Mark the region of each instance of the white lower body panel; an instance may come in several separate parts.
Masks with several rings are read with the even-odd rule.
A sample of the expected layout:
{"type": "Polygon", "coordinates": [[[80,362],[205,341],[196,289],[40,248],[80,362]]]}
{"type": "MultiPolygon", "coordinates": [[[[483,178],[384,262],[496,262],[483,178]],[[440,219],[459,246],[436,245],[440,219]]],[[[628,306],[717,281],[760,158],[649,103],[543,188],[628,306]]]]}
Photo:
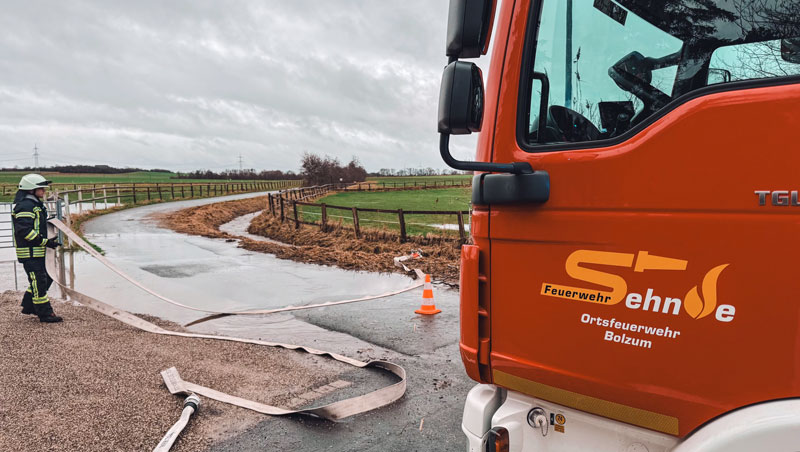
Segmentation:
{"type": "Polygon", "coordinates": [[[676,437],[590,414],[489,385],[478,385],[470,391],[465,407],[462,428],[468,439],[468,452],[483,452],[483,438],[491,428],[502,427],[509,431],[510,452],[750,452],[758,450],[781,452],[800,451],[800,399],[769,402],[737,410],[714,420],[683,440],[676,437]],[[547,420],[545,427],[532,427],[528,421],[528,415],[534,408],[541,408],[547,420]]]}

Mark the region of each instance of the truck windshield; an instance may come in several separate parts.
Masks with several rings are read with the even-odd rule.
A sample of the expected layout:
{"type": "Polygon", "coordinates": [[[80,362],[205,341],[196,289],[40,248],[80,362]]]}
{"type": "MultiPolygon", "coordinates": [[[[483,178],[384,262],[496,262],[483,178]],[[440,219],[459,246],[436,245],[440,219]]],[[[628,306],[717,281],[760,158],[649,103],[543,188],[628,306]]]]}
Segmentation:
{"type": "Polygon", "coordinates": [[[529,145],[591,141],[616,137],[663,109],[671,100],[701,87],[743,80],[800,75],[800,2],[776,0],[545,0],[541,4],[539,28],[534,44],[533,71],[546,76],[549,82],[545,126],[539,125],[542,89],[541,75],[528,86],[530,94],[526,138],[529,145]]]}

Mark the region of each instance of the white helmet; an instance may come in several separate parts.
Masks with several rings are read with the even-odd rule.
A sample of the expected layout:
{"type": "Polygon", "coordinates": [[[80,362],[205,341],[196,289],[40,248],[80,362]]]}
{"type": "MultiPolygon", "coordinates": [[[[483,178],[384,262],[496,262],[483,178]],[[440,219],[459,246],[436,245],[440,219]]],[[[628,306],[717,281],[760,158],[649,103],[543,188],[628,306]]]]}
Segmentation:
{"type": "Polygon", "coordinates": [[[42,176],[38,174],[33,173],[23,176],[21,180],[18,187],[21,190],[34,190],[38,188],[42,188],[46,187],[51,184],[51,181],[47,180],[42,176]]]}

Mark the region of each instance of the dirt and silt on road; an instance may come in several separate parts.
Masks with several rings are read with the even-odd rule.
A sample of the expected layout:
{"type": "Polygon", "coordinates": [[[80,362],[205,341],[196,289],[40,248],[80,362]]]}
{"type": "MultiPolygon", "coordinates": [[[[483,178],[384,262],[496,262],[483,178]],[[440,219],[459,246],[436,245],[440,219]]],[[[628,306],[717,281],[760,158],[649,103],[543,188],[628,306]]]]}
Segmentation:
{"type": "Polygon", "coordinates": [[[290,246],[233,236],[218,229],[221,225],[243,215],[263,210],[266,206],[266,198],[260,198],[230,201],[190,208],[158,216],[162,225],[178,232],[213,238],[240,239],[240,246],[248,250],[272,254],[283,259],[334,266],[349,270],[361,270],[377,272],[398,272],[402,270],[394,264],[393,257],[407,255],[419,249],[425,258],[414,262],[414,266],[438,279],[451,284],[458,284],[460,245],[457,241],[435,237],[413,237],[403,244],[397,235],[389,231],[364,231],[361,239],[356,239],[352,230],[334,227],[332,231],[322,232],[317,228],[306,226],[296,229],[291,221],[281,222],[266,211],[253,220],[249,229],[250,233],[266,237],[290,246]]]}
{"type": "MultiPolygon", "coordinates": [[[[20,292],[8,291],[0,294],[0,438],[0,451],[132,451],[151,450],[181,414],[183,398],[169,394],[161,379],[160,371],[175,365],[185,380],[264,403],[295,408],[301,395],[308,399],[309,388],[317,388],[337,380],[336,376],[351,367],[334,361],[302,353],[260,346],[213,340],[162,336],[137,330],[87,308],[56,302],[55,310],[67,320],[62,324],[42,325],[33,317],[19,314],[20,292]]],[[[201,408],[173,450],[180,451],[203,450],[213,443],[234,435],[264,419],[262,415],[203,397],[201,408]]],[[[166,328],[179,329],[177,325],[148,318],[166,328]]]]}

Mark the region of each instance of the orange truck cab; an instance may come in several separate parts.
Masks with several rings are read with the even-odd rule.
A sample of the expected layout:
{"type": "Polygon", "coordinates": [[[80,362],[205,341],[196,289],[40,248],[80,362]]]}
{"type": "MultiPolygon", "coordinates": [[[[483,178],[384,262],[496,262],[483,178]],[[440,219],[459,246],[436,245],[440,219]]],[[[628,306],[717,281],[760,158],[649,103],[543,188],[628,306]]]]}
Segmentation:
{"type": "Polygon", "coordinates": [[[502,0],[451,0],[447,40],[448,65],[443,74],[439,113],[440,150],[446,163],[455,168],[475,172],[473,187],[472,243],[462,248],[460,353],[469,376],[479,383],[467,396],[462,426],[471,451],[677,451],[800,451],[800,31],[800,2],[795,0],[502,0]],[[449,152],[450,136],[480,131],[475,161],[457,161],[449,152]],[[485,86],[481,69],[466,60],[486,54],[492,40],[492,55],[485,86]]]}

